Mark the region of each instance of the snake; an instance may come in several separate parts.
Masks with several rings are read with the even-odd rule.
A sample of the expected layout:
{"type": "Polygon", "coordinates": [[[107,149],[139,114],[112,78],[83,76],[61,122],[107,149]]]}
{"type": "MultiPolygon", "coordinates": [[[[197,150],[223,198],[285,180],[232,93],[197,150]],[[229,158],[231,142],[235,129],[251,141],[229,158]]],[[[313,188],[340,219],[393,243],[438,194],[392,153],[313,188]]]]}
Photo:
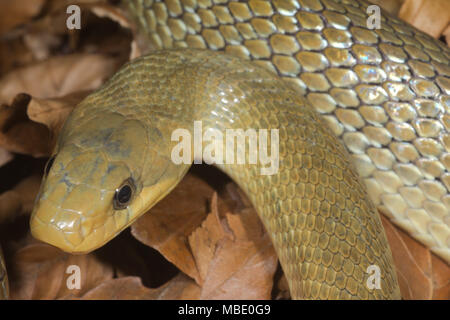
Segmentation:
{"type": "MultiPolygon", "coordinates": [[[[296,299],[400,299],[401,295],[391,251],[379,216],[379,211],[445,261],[450,263],[450,174],[450,135],[450,50],[444,44],[383,11],[377,27],[367,25],[373,14],[371,4],[363,0],[257,0],[241,1],[219,0],[131,0],[123,2],[135,29],[137,44],[145,54],[127,63],[99,89],[85,98],[67,118],[45,170],[43,180],[30,220],[30,228],[34,237],[71,253],[86,253],[104,245],[151,208],[180,182],[193,162],[212,163],[232,178],[250,199],[270,237],[289,285],[291,296],[296,299]],[[251,159],[248,129],[278,133],[271,139],[270,152],[277,151],[279,161],[274,174],[262,174],[265,162],[214,162],[213,153],[186,152],[187,162],[173,161],[174,133],[179,128],[195,136],[195,121],[201,121],[203,132],[215,136],[233,129],[245,138],[240,150],[246,160],[251,159]],[[369,285],[375,268],[380,283],[369,285]]],[[[208,147],[204,140],[200,148],[208,147]]]]}

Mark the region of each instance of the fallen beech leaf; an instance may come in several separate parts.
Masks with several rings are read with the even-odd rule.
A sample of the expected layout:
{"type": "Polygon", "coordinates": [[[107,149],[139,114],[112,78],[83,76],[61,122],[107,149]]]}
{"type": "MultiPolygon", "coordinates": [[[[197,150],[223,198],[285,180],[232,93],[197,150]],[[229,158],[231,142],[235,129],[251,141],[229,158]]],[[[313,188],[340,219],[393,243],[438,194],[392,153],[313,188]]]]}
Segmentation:
{"type": "Polygon", "coordinates": [[[84,91],[96,89],[108,78],[116,71],[118,66],[115,59],[109,57],[104,55],[94,54],[73,54],[73,55],[54,57],[45,61],[37,63],[31,66],[18,69],[9,73],[0,79],[0,102],[7,103],[18,93],[25,92],[37,98],[49,98],[60,97],[76,91],[84,91]]]}
{"type": "Polygon", "coordinates": [[[107,4],[101,3],[97,3],[89,6],[88,7],[93,13],[99,17],[103,18],[106,17],[118,23],[124,28],[131,28],[131,26],[130,22],[127,18],[125,12],[120,8],[112,6],[107,4]]]}
{"type": "Polygon", "coordinates": [[[206,217],[208,202],[213,192],[212,188],[199,178],[191,174],[187,174],[179,185],[153,208],[136,221],[132,226],[131,231],[134,237],[143,243],[159,251],[168,260],[174,264],[182,271],[200,283],[198,271],[193,257],[187,242],[187,236],[192,233],[206,217]]]}
{"type": "Polygon", "coordinates": [[[384,10],[390,13],[391,15],[396,16],[397,16],[398,13],[404,1],[405,0],[371,0],[371,3],[377,5],[378,5],[384,10]]]}
{"type": "Polygon", "coordinates": [[[18,37],[7,41],[0,42],[0,75],[3,75],[15,69],[19,66],[21,66],[32,63],[34,60],[32,53],[29,51],[22,38],[18,37]]]}
{"type": "Polygon", "coordinates": [[[81,299],[112,300],[126,299],[133,300],[139,299],[144,300],[157,300],[194,299],[198,299],[200,288],[194,281],[181,273],[159,288],[155,289],[146,288],[142,283],[139,277],[125,277],[117,279],[114,279],[103,282],[82,296],[81,299]]]}
{"type": "Polygon", "coordinates": [[[92,91],[82,91],[80,92],[75,92],[59,98],[47,98],[49,99],[32,98],[28,106],[27,113],[30,119],[36,122],[46,125],[50,132],[53,138],[51,144],[53,146],[56,138],[65,121],[71,112],[83,98],[87,96],[92,91]]]}
{"type": "Polygon", "coordinates": [[[438,38],[448,26],[450,21],[450,1],[446,0],[435,0],[431,1],[423,0],[405,0],[399,12],[399,18],[411,24],[420,30],[436,38],[438,38]]]}
{"type": "Polygon", "coordinates": [[[12,28],[16,26],[26,22],[39,13],[46,2],[46,0],[16,0],[12,1],[8,0],[0,0],[0,35],[12,28]]]}
{"type": "Polygon", "coordinates": [[[15,186],[13,189],[0,194],[0,223],[4,222],[7,219],[11,218],[16,217],[21,214],[29,213],[31,211],[34,204],[34,200],[38,192],[41,180],[41,175],[33,175],[28,177],[15,186]]]}
{"type": "Polygon", "coordinates": [[[0,106],[0,143],[6,150],[39,156],[49,155],[56,141],[59,132],[68,116],[73,109],[89,92],[84,91],[70,94],[63,97],[45,99],[33,98],[25,94],[20,94],[16,96],[11,106],[0,106]]]}
{"type": "Polygon", "coordinates": [[[261,222],[254,209],[244,209],[236,214],[227,213],[223,221],[219,221],[219,217],[217,201],[217,194],[214,194],[212,201],[212,211],[202,225],[189,238],[189,242],[202,278],[202,288],[200,299],[270,299],[273,282],[273,278],[277,265],[277,257],[268,235],[265,231],[261,222]]]}
{"type": "Polygon", "coordinates": [[[61,45],[62,39],[54,34],[41,32],[42,33],[36,32],[24,34],[23,39],[24,43],[28,49],[29,49],[35,60],[40,61],[47,59],[51,56],[51,49],[57,47],[61,45]]]}
{"type": "Polygon", "coordinates": [[[7,191],[1,194],[0,195],[0,223],[2,223],[8,219],[16,215],[16,213],[20,211],[21,209],[21,201],[20,196],[17,192],[11,191],[7,191]]]}
{"type": "Polygon", "coordinates": [[[25,94],[18,94],[10,106],[4,105],[0,105],[0,146],[9,151],[26,154],[30,154],[37,157],[50,154],[51,146],[49,145],[50,131],[42,124],[31,121],[27,115],[26,110],[31,97],[25,94]]]}
{"type": "Polygon", "coordinates": [[[401,292],[403,299],[450,299],[450,268],[447,264],[437,257],[427,248],[412,238],[403,231],[396,227],[383,215],[381,215],[382,221],[391,249],[396,268],[401,292]]]}
{"type": "Polygon", "coordinates": [[[113,277],[113,271],[111,267],[102,263],[93,254],[83,255],[72,255],[65,253],[58,249],[49,245],[40,243],[31,243],[19,249],[14,255],[9,265],[10,287],[11,299],[55,299],[82,295],[100,283],[113,277]],[[66,283],[68,278],[71,274],[66,273],[67,268],[72,265],[80,267],[81,283],[80,289],[69,289],[66,283]]]}
{"type": "Polygon", "coordinates": [[[13,159],[13,155],[5,149],[0,147],[0,167],[6,164],[13,159]]]}

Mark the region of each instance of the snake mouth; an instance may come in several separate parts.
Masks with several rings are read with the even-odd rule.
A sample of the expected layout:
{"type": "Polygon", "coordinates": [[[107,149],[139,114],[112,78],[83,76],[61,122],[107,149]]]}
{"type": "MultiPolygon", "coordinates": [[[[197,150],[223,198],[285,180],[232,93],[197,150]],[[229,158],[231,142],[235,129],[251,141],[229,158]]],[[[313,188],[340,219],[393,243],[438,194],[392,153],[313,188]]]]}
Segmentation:
{"type": "Polygon", "coordinates": [[[58,228],[54,225],[45,223],[38,218],[30,220],[30,227],[32,236],[38,240],[49,244],[69,253],[88,253],[96,248],[83,248],[85,249],[80,248],[69,241],[68,238],[76,236],[76,232],[65,232],[58,228]]]}
{"type": "Polygon", "coordinates": [[[35,205],[30,221],[30,230],[33,237],[41,241],[56,247],[66,252],[70,253],[79,254],[88,253],[98,248],[113,238],[121,231],[122,231],[129,220],[127,212],[121,212],[114,214],[101,205],[91,203],[81,202],[80,206],[74,206],[64,202],[57,204],[46,197],[39,199],[35,205]]]}
{"type": "Polygon", "coordinates": [[[38,201],[31,216],[30,223],[31,234],[35,238],[58,248],[66,252],[74,254],[83,254],[88,253],[102,246],[111,240],[149,210],[172,190],[177,184],[180,178],[170,178],[164,179],[153,185],[146,187],[141,190],[140,194],[127,209],[123,210],[108,212],[104,212],[101,210],[94,216],[87,217],[74,210],[61,209],[61,206],[55,206],[52,202],[47,199],[38,201]]]}

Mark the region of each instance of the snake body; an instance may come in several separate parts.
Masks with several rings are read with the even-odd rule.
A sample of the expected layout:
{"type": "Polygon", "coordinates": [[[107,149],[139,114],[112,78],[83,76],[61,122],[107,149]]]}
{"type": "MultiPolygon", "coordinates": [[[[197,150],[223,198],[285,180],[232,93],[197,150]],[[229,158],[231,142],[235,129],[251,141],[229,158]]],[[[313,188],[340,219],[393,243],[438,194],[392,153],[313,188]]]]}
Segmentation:
{"type": "Polygon", "coordinates": [[[165,48],[179,48],[188,47],[223,51],[254,62],[277,74],[296,88],[297,92],[305,96],[347,148],[374,204],[395,223],[450,264],[450,134],[450,49],[442,43],[389,15],[383,13],[379,29],[369,30],[367,8],[371,3],[354,0],[275,0],[271,1],[187,0],[146,1],[136,0],[126,2],[138,27],[138,44],[146,51],[165,48]]]}
{"type": "Polygon", "coordinates": [[[367,2],[344,0],[253,0],[240,2],[224,0],[178,0],[154,1],[134,0],[126,3],[138,29],[139,44],[153,52],[127,64],[100,89],[81,102],[67,120],[58,141],[31,218],[31,229],[34,236],[70,252],[88,252],[104,244],[133,222],[175,187],[189,168],[188,164],[175,164],[171,159],[171,132],[180,127],[193,132],[193,121],[202,120],[204,130],[249,129],[279,129],[279,169],[275,175],[260,175],[261,164],[224,164],[218,166],[238,183],[254,205],[272,239],[294,298],[325,299],[378,299],[399,298],[400,294],[390,251],[376,207],[445,260],[450,262],[449,195],[450,139],[448,135],[450,98],[450,52],[447,47],[395,18],[382,15],[381,29],[367,30],[367,2]],[[124,208],[115,207],[116,193],[127,185],[134,195],[124,208]],[[380,269],[381,286],[378,290],[367,285],[371,265],[380,269]]]}

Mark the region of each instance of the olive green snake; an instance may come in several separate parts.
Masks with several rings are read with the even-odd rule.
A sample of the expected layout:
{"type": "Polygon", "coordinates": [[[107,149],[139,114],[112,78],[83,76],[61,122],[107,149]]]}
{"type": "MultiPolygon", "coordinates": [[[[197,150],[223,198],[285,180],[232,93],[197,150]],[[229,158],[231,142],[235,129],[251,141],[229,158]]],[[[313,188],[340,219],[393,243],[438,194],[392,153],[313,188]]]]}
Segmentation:
{"type": "Polygon", "coordinates": [[[216,164],[242,188],[256,209],[275,247],[293,298],[312,299],[399,299],[400,293],[391,253],[377,210],[383,211],[391,220],[446,261],[450,262],[450,173],[450,114],[450,51],[445,45],[397,19],[382,13],[381,29],[367,29],[367,2],[344,0],[280,0],[276,1],[180,0],[153,1],[136,0],[125,2],[136,29],[139,46],[150,53],[128,63],[97,91],[81,102],[66,121],[46,171],[31,219],[31,231],[35,237],[69,252],[85,253],[100,247],[127,227],[173,189],[189,169],[190,164],[177,164],[170,158],[175,142],[170,139],[174,130],[182,127],[193,133],[194,121],[202,121],[203,130],[224,132],[228,129],[277,129],[279,133],[279,168],[274,175],[260,175],[261,164],[216,164]],[[367,284],[371,265],[380,269],[381,287],[372,288],[367,284]]]}

